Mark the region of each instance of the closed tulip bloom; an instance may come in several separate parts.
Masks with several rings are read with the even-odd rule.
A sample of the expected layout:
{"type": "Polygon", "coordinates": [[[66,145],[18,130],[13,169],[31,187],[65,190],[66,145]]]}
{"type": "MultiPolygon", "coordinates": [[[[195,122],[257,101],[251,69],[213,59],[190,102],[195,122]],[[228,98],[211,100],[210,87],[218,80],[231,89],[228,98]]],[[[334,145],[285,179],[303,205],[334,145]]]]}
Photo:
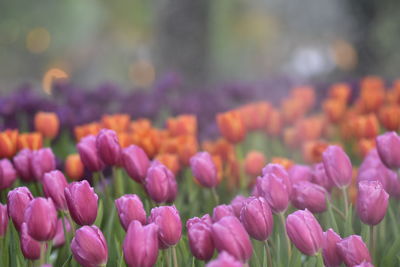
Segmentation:
{"type": "Polygon", "coordinates": [[[197,259],[206,261],[210,260],[214,253],[215,247],[213,241],[211,227],[211,219],[208,214],[201,218],[195,217],[188,220],[186,224],[190,249],[192,253],[197,259]]]}
{"type": "Polygon", "coordinates": [[[376,138],[377,150],[382,161],[388,168],[392,169],[396,169],[396,170],[400,168],[400,153],[398,153],[398,152],[400,148],[400,138],[397,134],[396,132],[388,132],[382,135],[381,135],[376,138]]]}
{"type": "Polygon", "coordinates": [[[382,185],[379,181],[362,181],[358,184],[357,207],[357,211],[358,215],[363,223],[370,225],[375,225],[380,223],[383,219],[387,211],[389,195],[384,189],[382,185]]]}
{"type": "Polygon", "coordinates": [[[143,224],[147,223],[146,222],[146,213],[143,206],[142,202],[138,196],[134,194],[128,194],[130,195],[125,195],[115,200],[115,203],[118,213],[121,224],[127,232],[129,225],[131,221],[136,220],[143,224]]]}
{"type": "Polygon", "coordinates": [[[106,164],[111,166],[115,165],[120,162],[121,152],[121,148],[119,142],[118,137],[115,131],[107,129],[102,129],[97,136],[96,141],[97,150],[100,157],[102,161],[106,164]]]}
{"type": "Polygon", "coordinates": [[[238,195],[231,201],[230,206],[231,206],[234,213],[236,217],[240,218],[240,214],[241,210],[247,199],[247,198],[241,195],[238,195]]]}
{"type": "Polygon", "coordinates": [[[70,154],[72,155],[68,155],[65,161],[65,172],[68,177],[72,180],[76,181],[82,179],[84,174],[84,166],[80,158],[79,154],[70,154]]]}
{"type": "Polygon", "coordinates": [[[247,261],[252,255],[253,248],[248,235],[244,227],[240,222],[239,219],[233,216],[227,216],[212,225],[212,230],[214,243],[216,248],[219,252],[225,251],[227,252],[237,259],[243,262],[247,261]]]}
{"type": "Polygon", "coordinates": [[[77,146],[78,151],[81,159],[86,168],[92,172],[96,172],[100,171],[104,168],[104,164],[99,155],[97,151],[96,141],[96,137],[93,135],[89,135],[81,139],[77,146]]]}
{"type": "Polygon", "coordinates": [[[333,182],[330,179],[327,175],[325,171],[325,168],[323,163],[317,163],[319,164],[315,164],[313,170],[312,182],[319,185],[323,187],[329,192],[331,191],[334,186],[333,182]]]}
{"type": "Polygon", "coordinates": [[[271,210],[267,202],[262,198],[251,197],[246,203],[242,209],[240,216],[240,220],[251,237],[257,240],[262,241],[266,240],[271,234],[273,229],[273,219],[271,210]]]}
{"type": "Polygon", "coordinates": [[[8,159],[2,159],[4,160],[0,160],[0,190],[3,190],[10,187],[13,184],[17,177],[17,173],[12,164],[8,159]]]}
{"type": "MultiPolygon", "coordinates": [[[[166,200],[166,203],[173,203],[175,200],[177,196],[178,192],[178,185],[176,180],[175,175],[172,175],[168,181],[169,181],[169,192],[168,196],[166,200]]],[[[172,171],[171,173],[173,174],[172,171]]]]}
{"type": "MultiPolygon", "coordinates": [[[[65,241],[64,228],[62,219],[58,219],[56,229],[56,233],[53,239],[53,246],[55,247],[59,247],[63,245],[64,245],[65,241]]],[[[64,221],[65,229],[67,232],[67,233],[71,232],[71,226],[68,220],[65,217],[64,221]]]]}
{"type": "Polygon", "coordinates": [[[45,173],[56,169],[56,163],[55,156],[50,148],[45,148],[34,151],[33,151],[31,159],[31,165],[32,171],[35,177],[36,181],[41,181],[43,176],[45,173]]]}
{"type": "Polygon", "coordinates": [[[212,158],[208,152],[199,152],[193,156],[190,160],[190,164],[194,177],[202,186],[212,188],[210,187],[214,187],[218,184],[217,169],[212,159],[212,158]]]}
{"type": "Polygon", "coordinates": [[[257,190],[258,194],[266,200],[274,213],[278,213],[283,212],[287,209],[290,200],[288,191],[287,187],[283,181],[272,174],[267,175],[262,178],[257,178],[257,190]]]}
{"type": "Polygon", "coordinates": [[[338,146],[329,146],[323,153],[323,162],[326,174],[335,185],[340,188],[348,186],[350,184],[352,177],[352,166],[351,162],[349,158],[342,148],[338,146]]]}
{"type": "Polygon", "coordinates": [[[9,217],[7,211],[7,205],[4,205],[0,203],[0,238],[5,236],[5,233],[6,235],[9,219],[9,217]]]}
{"type": "Polygon", "coordinates": [[[224,251],[222,251],[215,260],[212,261],[207,264],[206,267],[241,267],[244,265],[239,261],[238,261],[228,253],[224,251]]]}
{"type": "Polygon", "coordinates": [[[286,227],[287,233],[289,237],[292,242],[302,253],[307,255],[312,256],[319,252],[322,247],[323,241],[323,234],[322,229],[320,225],[312,213],[307,210],[299,210],[287,216],[286,223],[286,227]]]}
{"type": "Polygon", "coordinates": [[[123,251],[125,260],[129,267],[150,267],[154,266],[157,260],[158,254],[158,227],[153,223],[144,226],[138,221],[132,221],[129,226],[123,245],[123,251]]]}
{"type": "Polygon", "coordinates": [[[244,122],[240,113],[240,111],[236,110],[232,110],[224,113],[217,114],[217,121],[218,127],[221,133],[229,142],[234,143],[238,143],[242,141],[245,137],[246,135],[246,130],[244,122]]]}
{"type": "Polygon", "coordinates": [[[163,206],[159,207],[151,209],[151,214],[149,218],[149,222],[158,225],[158,235],[160,247],[164,249],[177,244],[181,238],[182,232],[182,223],[179,215],[179,211],[173,206],[163,206]]]}
{"type": "Polygon", "coordinates": [[[351,235],[348,237],[343,239],[336,244],[339,254],[345,265],[350,267],[359,264],[363,263],[364,261],[371,262],[371,257],[368,249],[366,245],[363,241],[361,237],[357,235],[351,235]]]}
{"type": "Polygon", "coordinates": [[[43,135],[43,137],[47,138],[52,139],[56,137],[59,131],[59,128],[60,124],[59,119],[56,113],[50,112],[39,112],[35,115],[34,120],[35,130],[43,135]]]}
{"type": "Polygon", "coordinates": [[[71,250],[74,257],[76,261],[84,267],[105,267],[108,259],[108,250],[107,243],[101,230],[96,226],[83,226],[76,231],[75,236],[72,240],[71,245],[71,250]]]}
{"type": "Polygon", "coordinates": [[[342,262],[342,260],[339,254],[336,244],[342,240],[340,236],[335,232],[331,229],[328,229],[327,231],[323,233],[323,248],[322,253],[324,262],[327,267],[339,267],[342,262]]]}
{"type": "Polygon", "coordinates": [[[244,166],[246,174],[247,174],[252,177],[256,177],[261,174],[262,170],[266,163],[266,158],[264,154],[258,151],[254,150],[249,152],[248,152],[246,156],[244,166]]]}
{"type": "Polygon", "coordinates": [[[32,133],[27,133],[21,134],[18,136],[17,145],[19,150],[26,149],[37,150],[41,148],[43,143],[43,138],[41,133],[35,132],[30,132],[32,133]]]}
{"type": "Polygon", "coordinates": [[[24,182],[28,182],[35,181],[35,177],[34,177],[31,165],[32,151],[28,149],[22,149],[13,159],[14,165],[17,171],[19,176],[24,182]]]}
{"type": "Polygon", "coordinates": [[[326,196],[327,192],[323,187],[313,183],[309,182],[301,182],[294,185],[293,188],[292,202],[295,207],[299,209],[307,209],[314,213],[320,213],[326,211],[326,196]]]}
{"type": "Polygon", "coordinates": [[[48,199],[40,197],[33,199],[28,205],[25,211],[24,218],[28,228],[28,234],[33,238],[38,241],[46,241],[50,240],[54,238],[56,232],[57,220],[57,212],[54,204],[51,198],[48,199]]]}
{"type": "Polygon", "coordinates": [[[284,184],[285,184],[288,191],[289,196],[290,195],[292,190],[292,183],[290,179],[289,175],[285,168],[280,164],[272,163],[268,164],[262,169],[262,176],[265,176],[270,174],[274,174],[278,179],[282,180],[284,184]]]}
{"type": "Polygon", "coordinates": [[[303,165],[295,165],[291,167],[288,172],[290,180],[292,184],[293,185],[299,182],[307,181],[311,181],[313,174],[312,170],[309,166],[303,165]]]}
{"type": "Polygon", "coordinates": [[[77,224],[82,225],[92,225],[96,219],[97,215],[98,207],[98,197],[93,188],[89,184],[86,180],[78,182],[74,182],[70,184],[65,188],[64,192],[67,203],[68,208],[71,216],[77,224]]]}
{"type": "Polygon", "coordinates": [[[33,239],[28,233],[27,224],[23,223],[21,227],[20,238],[20,244],[21,250],[25,258],[31,260],[36,260],[40,258],[41,246],[40,242],[33,239]]]}
{"type": "Polygon", "coordinates": [[[10,158],[15,155],[15,154],[17,150],[18,130],[12,130],[8,129],[0,133],[0,158],[10,158]]]}
{"type": "Polygon", "coordinates": [[[234,212],[231,206],[229,205],[221,204],[223,205],[219,205],[213,208],[213,214],[212,218],[213,222],[217,222],[218,221],[222,218],[228,216],[235,216],[234,212]]]}
{"type": "Polygon", "coordinates": [[[125,169],[130,177],[134,180],[139,183],[143,183],[146,177],[147,171],[150,166],[150,162],[148,157],[144,150],[138,146],[132,145],[122,150],[122,162],[125,169]]]}
{"type": "Polygon", "coordinates": [[[33,198],[33,197],[31,193],[27,187],[18,187],[9,192],[7,197],[7,201],[8,205],[7,204],[8,214],[9,216],[12,220],[17,230],[20,231],[22,223],[24,222],[24,214],[27,207],[30,202],[33,198]]]}
{"type": "Polygon", "coordinates": [[[155,161],[148,170],[146,179],[145,180],[145,188],[150,197],[156,202],[159,203],[165,202],[168,200],[170,200],[176,189],[174,182],[170,180],[175,179],[175,178],[172,172],[159,162],[155,161]]]}
{"type": "Polygon", "coordinates": [[[55,170],[44,174],[42,181],[43,190],[46,197],[51,198],[54,202],[58,210],[66,210],[68,209],[65,197],[64,190],[68,185],[67,181],[64,175],[61,171],[57,170],[55,170]]]}
{"type": "Polygon", "coordinates": [[[364,261],[365,262],[363,262],[360,264],[353,266],[354,267],[374,267],[374,265],[372,263],[364,261]]]}

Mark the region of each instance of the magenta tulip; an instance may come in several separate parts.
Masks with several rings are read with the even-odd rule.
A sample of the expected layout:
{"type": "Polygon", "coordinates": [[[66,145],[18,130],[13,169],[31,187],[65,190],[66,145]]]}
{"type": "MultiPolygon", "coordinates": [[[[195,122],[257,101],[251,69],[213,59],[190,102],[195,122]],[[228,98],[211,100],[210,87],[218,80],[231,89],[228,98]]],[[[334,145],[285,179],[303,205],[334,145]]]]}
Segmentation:
{"type": "Polygon", "coordinates": [[[148,157],[144,150],[138,146],[132,145],[122,150],[122,162],[123,166],[130,177],[134,180],[139,183],[143,183],[146,177],[147,171],[150,166],[150,162],[148,157]]]}
{"type": "Polygon", "coordinates": [[[9,159],[2,159],[4,160],[0,160],[0,190],[3,190],[9,188],[13,184],[17,177],[17,173],[9,159]]]}
{"type": "Polygon", "coordinates": [[[175,206],[163,206],[157,207],[152,209],[148,221],[157,225],[158,227],[158,236],[160,248],[164,249],[177,244],[181,238],[182,232],[182,224],[179,213],[175,206]]]}
{"type": "Polygon", "coordinates": [[[7,230],[9,219],[7,211],[7,205],[4,205],[0,203],[0,238],[5,236],[7,230]]]}
{"type": "Polygon", "coordinates": [[[80,140],[80,141],[77,145],[77,149],[81,158],[82,162],[86,168],[92,172],[96,172],[101,171],[104,167],[104,163],[101,159],[98,153],[96,143],[96,137],[93,135],[88,135],[80,140]]]}
{"type": "Polygon", "coordinates": [[[333,183],[336,186],[340,188],[346,187],[350,184],[352,177],[352,165],[350,160],[348,156],[341,147],[337,146],[329,146],[323,153],[323,162],[326,174],[333,183]]]}
{"type": "Polygon", "coordinates": [[[376,138],[376,140],[377,150],[382,161],[388,168],[396,170],[400,168],[400,138],[397,134],[396,132],[388,132],[386,133],[381,135],[376,138]]]}
{"type": "Polygon", "coordinates": [[[255,239],[261,241],[267,240],[267,238],[271,235],[273,228],[273,219],[271,210],[268,204],[264,198],[258,197],[251,197],[245,204],[241,210],[240,219],[245,228],[250,236],[255,239]]]}
{"type": "Polygon", "coordinates": [[[136,220],[143,224],[147,223],[146,222],[146,213],[143,206],[142,202],[138,196],[134,194],[128,194],[130,195],[125,195],[115,200],[115,203],[118,213],[121,224],[127,232],[129,225],[131,221],[136,220]]]}
{"type": "Polygon", "coordinates": [[[323,187],[313,183],[309,182],[299,182],[293,186],[292,204],[299,209],[307,209],[314,213],[320,213],[325,211],[327,207],[326,206],[326,196],[327,192],[323,187]]]}
{"type": "Polygon", "coordinates": [[[103,234],[99,228],[95,226],[83,226],[77,230],[73,239],[71,243],[71,250],[74,257],[76,261],[84,267],[95,267],[106,266],[108,258],[108,250],[107,243],[105,239],[103,234]]]}
{"type": "Polygon", "coordinates": [[[282,179],[277,178],[274,174],[268,174],[261,178],[257,178],[257,190],[260,196],[265,198],[265,199],[271,208],[274,213],[284,212],[287,208],[289,204],[289,195],[288,188],[282,179]]]}
{"type": "Polygon", "coordinates": [[[40,258],[41,246],[40,242],[33,239],[28,233],[27,225],[28,224],[24,223],[21,225],[20,240],[20,244],[21,250],[25,258],[31,260],[36,260],[40,258]]]}
{"type": "Polygon", "coordinates": [[[288,194],[290,195],[292,190],[292,183],[289,177],[289,175],[285,168],[281,165],[279,164],[275,164],[269,163],[271,164],[268,164],[263,168],[262,173],[263,177],[267,176],[267,177],[271,175],[271,174],[275,175],[275,177],[281,180],[286,186],[288,194]]]}
{"type": "Polygon", "coordinates": [[[7,207],[9,216],[12,220],[17,230],[20,231],[22,223],[24,222],[24,217],[25,211],[28,205],[33,198],[32,194],[31,193],[27,187],[18,187],[9,192],[7,197],[8,201],[7,207]]]}
{"type": "Polygon", "coordinates": [[[292,242],[302,253],[307,255],[312,256],[319,252],[322,247],[323,239],[323,234],[322,229],[320,225],[312,213],[307,210],[298,210],[288,216],[286,220],[286,227],[287,233],[289,237],[292,242]]]}
{"type": "Polygon", "coordinates": [[[252,255],[253,248],[248,235],[245,229],[241,223],[240,223],[239,219],[233,216],[227,216],[212,225],[213,240],[216,248],[219,252],[226,251],[237,259],[243,262],[247,261],[252,255]]]}
{"type": "Polygon", "coordinates": [[[33,152],[31,150],[27,149],[22,149],[13,159],[14,165],[20,177],[24,182],[28,182],[35,181],[35,176],[34,176],[31,164],[33,152]]]}
{"type": "Polygon", "coordinates": [[[53,239],[53,246],[55,247],[59,247],[63,245],[64,245],[65,241],[64,228],[65,225],[65,229],[67,233],[71,232],[71,226],[68,220],[65,217],[64,222],[64,226],[62,219],[58,219],[56,229],[56,233],[53,239]]]}
{"type": "Polygon", "coordinates": [[[241,267],[244,265],[239,261],[238,261],[228,253],[224,251],[222,251],[215,260],[212,261],[207,264],[206,267],[241,267]]]}
{"type": "Polygon", "coordinates": [[[342,240],[340,236],[335,232],[331,229],[328,229],[327,231],[323,233],[323,248],[322,253],[324,262],[326,266],[327,267],[339,267],[342,262],[342,260],[339,254],[336,244],[342,240]]]}
{"type": "Polygon", "coordinates": [[[176,195],[177,190],[176,186],[176,182],[174,183],[175,178],[173,173],[165,166],[158,161],[154,161],[148,170],[146,179],[145,180],[145,188],[150,197],[156,202],[159,203],[166,202],[176,195]]]}
{"type": "Polygon", "coordinates": [[[375,225],[380,223],[383,219],[386,213],[388,206],[388,202],[389,196],[385,190],[380,182],[376,181],[363,181],[358,184],[357,207],[357,211],[358,215],[363,223],[370,225],[375,225]]]}
{"type": "Polygon", "coordinates": [[[52,198],[58,210],[66,210],[68,209],[65,197],[64,191],[68,184],[67,180],[62,172],[58,170],[54,170],[45,174],[44,175],[42,179],[42,184],[44,193],[46,197],[52,198]]]}
{"type": "Polygon", "coordinates": [[[38,241],[45,241],[52,240],[56,234],[57,218],[57,211],[53,202],[50,198],[46,199],[46,198],[39,197],[33,199],[28,205],[25,211],[24,220],[27,224],[28,234],[33,238],[38,241]]]}
{"type": "Polygon", "coordinates": [[[231,206],[234,213],[236,217],[240,218],[240,214],[241,210],[247,199],[247,198],[241,195],[238,195],[231,201],[230,206],[231,206]]]}
{"type": "Polygon", "coordinates": [[[114,130],[106,129],[102,129],[97,136],[96,141],[96,143],[97,151],[102,161],[106,164],[111,166],[115,165],[120,162],[121,154],[121,148],[119,142],[118,137],[115,131],[114,130]]]}
{"type": "Polygon", "coordinates": [[[98,197],[93,188],[89,184],[86,180],[78,182],[74,182],[70,184],[66,187],[64,192],[67,203],[68,208],[71,216],[76,223],[80,225],[92,225],[95,221],[97,216],[98,206],[98,197]]]}
{"type": "Polygon", "coordinates": [[[207,152],[199,152],[193,156],[190,160],[190,164],[194,177],[198,182],[200,184],[205,187],[211,188],[216,186],[218,183],[217,173],[217,169],[209,153],[207,152]]]}
{"type": "Polygon", "coordinates": [[[50,148],[43,148],[32,152],[31,163],[32,172],[33,172],[36,181],[41,181],[44,174],[51,171],[56,169],[56,163],[55,156],[50,148]]]}
{"type": "Polygon", "coordinates": [[[154,266],[157,260],[158,254],[158,227],[153,223],[144,226],[138,221],[132,221],[129,226],[123,245],[123,251],[125,260],[129,267],[149,267],[154,266]]]}
{"type": "Polygon", "coordinates": [[[291,183],[293,185],[299,182],[308,181],[310,182],[312,178],[313,174],[312,170],[309,166],[303,165],[298,165],[298,164],[291,167],[288,172],[291,183]]]}
{"type": "Polygon", "coordinates": [[[206,261],[210,260],[214,253],[215,247],[213,242],[211,226],[212,226],[210,215],[206,214],[201,218],[195,217],[188,220],[186,224],[190,249],[192,253],[197,259],[206,261]]]}
{"type": "Polygon", "coordinates": [[[365,262],[363,262],[360,264],[353,266],[354,267],[374,267],[374,265],[372,263],[364,261],[365,262]]]}
{"type": "Polygon", "coordinates": [[[312,182],[319,185],[323,187],[329,192],[331,192],[331,191],[334,186],[334,184],[327,175],[325,171],[325,168],[323,163],[319,163],[314,165],[313,170],[312,182]]]}
{"type": "Polygon", "coordinates": [[[213,214],[212,218],[213,222],[216,222],[222,218],[228,216],[235,216],[234,212],[231,206],[223,204],[224,205],[219,205],[213,208],[213,214]]]}
{"type": "Polygon", "coordinates": [[[352,235],[343,239],[336,245],[341,258],[347,266],[354,266],[363,263],[364,261],[371,262],[371,257],[367,247],[360,236],[352,235]]]}

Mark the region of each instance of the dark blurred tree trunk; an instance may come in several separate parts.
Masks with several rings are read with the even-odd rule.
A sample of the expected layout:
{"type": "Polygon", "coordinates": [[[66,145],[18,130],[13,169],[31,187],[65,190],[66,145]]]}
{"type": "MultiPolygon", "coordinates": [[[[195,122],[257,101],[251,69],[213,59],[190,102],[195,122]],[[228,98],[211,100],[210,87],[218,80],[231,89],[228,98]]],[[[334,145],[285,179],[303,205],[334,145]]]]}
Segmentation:
{"type": "Polygon", "coordinates": [[[184,77],[184,79],[192,84],[204,84],[208,79],[208,71],[209,53],[208,49],[209,43],[209,30],[208,32],[209,16],[210,0],[192,1],[194,0],[161,0],[156,2],[156,16],[155,20],[156,38],[154,47],[156,58],[158,73],[162,73],[168,71],[179,71],[184,77]]]}

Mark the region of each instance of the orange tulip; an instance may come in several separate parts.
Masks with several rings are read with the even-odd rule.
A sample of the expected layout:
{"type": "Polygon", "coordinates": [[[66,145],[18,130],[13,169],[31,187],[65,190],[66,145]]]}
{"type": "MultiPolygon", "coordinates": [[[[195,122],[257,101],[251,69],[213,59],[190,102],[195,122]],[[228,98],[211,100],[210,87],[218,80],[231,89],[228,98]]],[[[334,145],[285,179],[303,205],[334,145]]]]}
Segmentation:
{"type": "Polygon", "coordinates": [[[120,146],[123,148],[125,148],[133,144],[132,140],[131,135],[126,132],[120,132],[122,133],[117,133],[120,146]]]}
{"type": "Polygon", "coordinates": [[[159,152],[162,138],[162,132],[154,128],[147,131],[139,132],[134,132],[131,137],[132,139],[133,144],[140,146],[146,153],[147,154],[149,158],[151,158],[155,157],[158,152],[159,152]]]}
{"type": "Polygon", "coordinates": [[[59,131],[60,124],[59,119],[56,113],[52,112],[39,112],[35,114],[34,120],[35,130],[43,135],[44,138],[54,139],[57,135],[59,131]]]}
{"type": "Polygon", "coordinates": [[[191,135],[183,135],[178,137],[177,136],[178,149],[178,153],[179,159],[182,164],[186,166],[189,165],[190,158],[198,151],[198,143],[196,137],[191,135]]]}
{"type": "Polygon", "coordinates": [[[302,149],[303,158],[305,162],[312,163],[318,163],[322,161],[322,154],[329,145],[329,144],[323,141],[309,141],[305,143],[304,142],[302,149]]]}
{"type": "Polygon", "coordinates": [[[69,155],[68,155],[65,161],[65,171],[67,175],[70,179],[75,181],[78,180],[82,179],[84,175],[84,166],[80,158],[79,154],[71,154],[69,155]]]}
{"type": "Polygon", "coordinates": [[[257,102],[245,105],[239,109],[240,112],[244,123],[246,128],[250,131],[262,129],[266,127],[268,119],[269,119],[269,114],[271,109],[271,105],[266,101],[261,101],[263,102],[257,102]]]}
{"type": "Polygon", "coordinates": [[[308,111],[314,106],[316,97],[314,88],[307,86],[301,86],[303,87],[298,87],[293,89],[291,92],[291,98],[298,100],[302,103],[305,109],[305,111],[308,111]]]}
{"type": "Polygon", "coordinates": [[[332,85],[329,90],[329,96],[330,98],[341,102],[345,104],[348,103],[349,100],[351,95],[351,89],[349,85],[345,83],[338,83],[333,85],[332,85]]]}
{"type": "Polygon", "coordinates": [[[302,117],[303,117],[306,112],[306,108],[304,103],[299,99],[293,98],[283,99],[281,106],[281,112],[283,119],[286,124],[292,124],[296,121],[302,117]]]}
{"type": "Polygon", "coordinates": [[[103,129],[104,128],[111,129],[117,132],[117,133],[126,131],[128,128],[130,121],[130,116],[127,114],[115,114],[113,115],[103,115],[101,121],[103,129]]]}
{"type": "Polygon", "coordinates": [[[361,82],[361,87],[360,98],[363,108],[364,112],[368,113],[369,112],[374,112],[378,110],[383,103],[385,99],[385,93],[383,81],[378,77],[371,76],[364,78],[361,82]]]}
{"type": "Polygon", "coordinates": [[[0,132],[0,158],[10,158],[14,156],[17,150],[18,130],[11,130],[9,129],[2,132],[0,132]]]}
{"type": "Polygon", "coordinates": [[[17,147],[18,145],[18,150],[25,149],[37,150],[41,148],[42,148],[43,143],[43,139],[41,133],[35,132],[31,132],[33,133],[24,133],[19,135],[18,138],[17,147]]]}
{"type": "Polygon", "coordinates": [[[212,155],[212,160],[214,163],[217,169],[217,178],[219,184],[222,181],[223,177],[223,163],[221,157],[217,155],[212,155]]]}
{"type": "Polygon", "coordinates": [[[234,146],[225,139],[223,138],[219,138],[214,142],[208,141],[204,141],[202,144],[202,149],[208,152],[212,155],[218,155],[224,162],[228,160],[228,158],[233,157],[235,157],[235,151],[234,146]]]}
{"type": "Polygon", "coordinates": [[[285,128],[283,132],[283,138],[284,144],[288,147],[293,149],[297,147],[298,147],[299,143],[298,134],[297,130],[293,127],[288,127],[290,128],[285,128]]]}
{"type": "Polygon", "coordinates": [[[163,164],[176,175],[177,175],[181,168],[178,156],[175,154],[167,153],[163,153],[165,154],[161,154],[157,155],[155,159],[159,161],[163,164]]]}
{"type": "Polygon", "coordinates": [[[274,109],[273,108],[270,112],[266,127],[266,132],[271,136],[279,136],[281,132],[283,124],[282,117],[278,110],[274,109]]]}
{"type": "Polygon", "coordinates": [[[190,135],[197,135],[197,120],[196,116],[192,115],[181,115],[174,118],[169,118],[167,121],[167,128],[171,136],[190,135]]]}
{"type": "Polygon", "coordinates": [[[374,138],[378,135],[379,131],[379,123],[377,118],[375,114],[371,114],[367,115],[359,116],[354,120],[353,124],[353,128],[354,136],[357,138],[374,138]]]}
{"type": "Polygon", "coordinates": [[[376,143],[375,138],[367,139],[368,138],[364,138],[357,141],[356,152],[359,155],[363,158],[373,149],[376,147],[376,143]]]}
{"type": "Polygon", "coordinates": [[[95,123],[84,124],[86,125],[76,126],[74,129],[75,137],[78,142],[84,137],[88,136],[89,135],[96,135],[100,132],[101,128],[99,123],[93,122],[95,123]]]}
{"type": "Polygon", "coordinates": [[[399,129],[400,125],[400,107],[396,105],[392,105],[390,106],[386,106],[381,108],[379,114],[379,118],[381,123],[387,130],[392,131],[396,131],[399,129]]]}
{"type": "Polygon", "coordinates": [[[152,130],[152,125],[150,120],[143,118],[142,119],[138,119],[134,121],[131,122],[129,126],[129,130],[134,133],[139,132],[145,132],[150,130],[151,128],[152,130]]]}
{"type": "Polygon", "coordinates": [[[344,115],[346,110],[346,106],[344,102],[342,100],[332,99],[328,99],[323,102],[323,109],[326,116],[332,123],[336,123],[342,119],[344,115]]]}
{"type": "MultiPolygon", "coordinates": [[[[310,141],[319,139],[322,135],[324,129],[325,123],[322,117],[316,116],[307,118],[298,121],[295,127],[295,137],[297,137],[297,140],[306,141],[310,141]]],[[[296,138],[294,138],[294,142],[296,142],[296,138]]]]}
{"type": "Polygon", "coordinates": [[[282,165],[286,170],[288,170],[294,165],[293,161],[287,158],[281,157],[273,157],[271,161],[271,163],[278,164],[282,165]]]}
{"type": "Polygon", "coordinates": [[[229,190],[233,190],[239,187],[240,185],[240,178],[241,180],[240,174],[240,170],[241,166],[239,161],[233,157],[230,157],[226,163],[225,168],[225,176],[227,181],[227,185],[229,190]]]}
{"type": "Polygon", "coordinates": [[[246,128],[239,111],[237,110],[232,110],[224,113],[217,114],[217,122],[219,129],[221,133],[226,139],[232,143],[237,143],[242,142],[246,135],[246,128]]]}
{"type": "Polygon", "coordinates": [[[353,205],[357,205],[356,204],[358,189],[357,176],[358,170],[355,168],[353,168],[353,171],[352,180],[348,189],[348,196],[350,200],[353,205]]]}
{"type": "Polygon", "coordinates": [[[244,162],[245,167],[245,171],[249,176],[254,177],[261,175],[262,169],[266,164],[266,158],[263,153],[260,152],[255,150],[253,150],[248,152],[245,158],[245,164],[244,162]]]}

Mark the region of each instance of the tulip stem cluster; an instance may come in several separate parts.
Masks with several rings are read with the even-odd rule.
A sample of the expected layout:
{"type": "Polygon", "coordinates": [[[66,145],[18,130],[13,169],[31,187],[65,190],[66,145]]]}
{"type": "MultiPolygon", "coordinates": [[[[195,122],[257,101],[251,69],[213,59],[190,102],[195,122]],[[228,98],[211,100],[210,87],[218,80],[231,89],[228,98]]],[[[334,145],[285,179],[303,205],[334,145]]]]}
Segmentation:
{"type": "Polygon", "coordinates": [[[288,235],[287,230],[285,226],[285,216],[284,212],[280,212],[279,215],[281,221],[282,227],[283,227],[286,240],[288,256],[289,262],[292,254],[291,249],[291,243],[288,235]]]}

